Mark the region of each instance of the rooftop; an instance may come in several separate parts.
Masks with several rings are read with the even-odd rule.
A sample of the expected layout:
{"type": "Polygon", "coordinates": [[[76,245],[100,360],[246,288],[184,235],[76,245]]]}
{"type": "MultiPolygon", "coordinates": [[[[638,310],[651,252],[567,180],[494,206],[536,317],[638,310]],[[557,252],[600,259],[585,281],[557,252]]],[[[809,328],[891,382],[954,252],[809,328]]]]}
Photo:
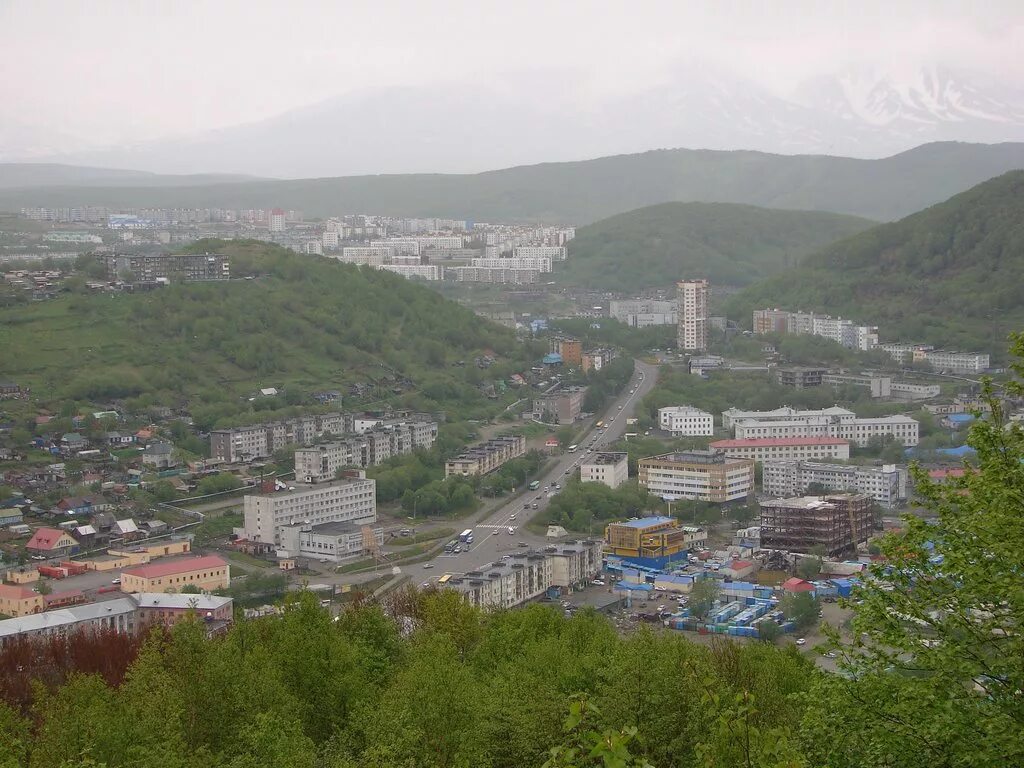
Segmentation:
{"type": "Polygon", "coordinates": [[[624,452],[603,452],[594,454],[586,459],[582,464],[596,464],[601,465],[612,464],[616,464],[628,458],[628,454],[624,452]]]}
{"type": "Polygon", "coordinates": [[[652,516],[611,524],[625,527],[636,528],[645,528],[657,525],[661,525],[674,522],[674,518],[662,516],[652,516]]]}
{"type": "Polygon", "coordinates": [[[183,573],[187,573],[208,568],[219,568],[228,566],[228,562],[216,555],[206,555],[208,556],[172,558],[159,563],[140,566],[124,569],[121,575],[128,575],[147,579],[156,578],[183,573]]]}
{"type": "Polygon", "coordinates": [[[205,611],[216,610],[232,603],[232,597],[202,594],[138,593],[134,597],[140,608],[193,609],[199,611],[205,611]]]}
{"type": "Polygon", "coordinates": [[[51,628],[55,628],[106,616],[130,613],[136,609],[136,602],[130,597],[122,597],[106,601],[85,604],[7,620],[0,621],[0,637],[8,637],[28,632],[34,632],[51,628]]]}

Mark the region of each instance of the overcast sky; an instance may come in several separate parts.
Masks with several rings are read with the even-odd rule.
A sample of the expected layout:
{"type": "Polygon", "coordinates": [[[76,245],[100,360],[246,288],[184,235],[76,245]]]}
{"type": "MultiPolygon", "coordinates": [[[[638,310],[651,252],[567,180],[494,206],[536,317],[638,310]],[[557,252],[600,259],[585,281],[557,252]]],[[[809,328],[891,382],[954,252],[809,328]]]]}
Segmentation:
{"type": "Polygon", "coordinates": [[[527,83],[549,70],[578,73],[592,91],[622,91],[661,80],[681,61],[709,61],[786,93],[803,79],[854,64],[874,65],[897,73],[925,64],[941,63],[981,70],[1024,84],[1024,1],[953,2],[882,0],[770,2],[603,0],[312,0],[116,1],[96,0],[0,0],[0,118],[67,134],[100,144],[185,134],[255,120],[358,89],[394,85],[442,84],[524,76],[527,83]]]}

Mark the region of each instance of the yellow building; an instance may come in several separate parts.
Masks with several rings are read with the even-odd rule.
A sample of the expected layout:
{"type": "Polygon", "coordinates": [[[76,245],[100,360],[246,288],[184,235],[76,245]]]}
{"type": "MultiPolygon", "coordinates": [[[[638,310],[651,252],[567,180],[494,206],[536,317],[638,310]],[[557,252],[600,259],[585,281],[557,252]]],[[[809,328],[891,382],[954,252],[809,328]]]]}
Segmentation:
{"type": "Polygon", "coordinates": [[[126,593],[147,592],[180,592],[184,586],[193,585],[204,591],[228,588],[230,580],[230,570],[228,562],[214,554],[209,556],[173,558],[152,564],[135,567],[124,570],[121,575],[121,590],[126,593]]]}
{"type": "Polygon", "coordinates": [[[16,618],[42,612],[45,607],[44,596],[26,587],[0,584],[0,613],[16,618]]]}
{"type": "Polygon", "coordinates": [[[686,530],[680,527],[675,519],[667,517],[650,517],[609,524],[606,528],[606,551],[610,554],[622,557],[659,559],[670,558],[689,548],[690,539],[686,530]]]}

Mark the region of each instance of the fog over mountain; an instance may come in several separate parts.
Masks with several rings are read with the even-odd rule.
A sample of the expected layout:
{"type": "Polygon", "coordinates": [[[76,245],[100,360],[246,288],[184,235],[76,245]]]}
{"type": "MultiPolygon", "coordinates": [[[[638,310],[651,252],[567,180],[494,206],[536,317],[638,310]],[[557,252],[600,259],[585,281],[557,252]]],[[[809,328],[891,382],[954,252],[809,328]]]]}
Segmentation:
{"type": "Polygon", "coordinates": [[[409,172],[474,172],[515,165],[675,147],[758,150],[790,154],[825,154],[872,158],[887,156],[927,142],[952,140],[987,143],[1024,140],[1024,89],[989,76],[934,66],[900,77],[876,70],[853,68],[804,82],[788,99],[719,68],[696,64],[677,68],[665,83],[632,89],[624,95],[592,97],[581,80],[566,72],[540,80],[510,78],[490,86],[456,84],[366,89],[286,112],[270,119],[183,138],[87,151],[66,151],[67,140],[50,153],[36,141],[19,144],[17,134],[0,149],[0,160],[34,160],[137,169],[162,173],[243,173],[286,178],[409,172]]]}

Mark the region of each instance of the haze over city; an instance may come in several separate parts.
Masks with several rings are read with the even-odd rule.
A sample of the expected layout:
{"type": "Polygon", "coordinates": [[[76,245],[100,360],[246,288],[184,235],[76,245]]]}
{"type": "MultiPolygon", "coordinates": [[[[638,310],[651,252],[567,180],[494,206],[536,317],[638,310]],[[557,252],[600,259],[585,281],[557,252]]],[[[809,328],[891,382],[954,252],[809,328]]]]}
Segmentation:
{"type": "Polygon", "coordinates": [[[793,2],[780,9],[765,3],[577,2],[504,4],[454,1],[439,6],[392,2],[70,3],[0,3],[0,63],[11,76],[0,83],[0,160],[68,162],[166,172],[222,172],[291,177],[371,173],[480,171],[522,163],[568,160],[664,147],[733,149],[881,157],[933,140],[1004,141],[1024,139],[1024,9],[1018,2],[987,3],[984,18],[966,3],[793,2]]]}

